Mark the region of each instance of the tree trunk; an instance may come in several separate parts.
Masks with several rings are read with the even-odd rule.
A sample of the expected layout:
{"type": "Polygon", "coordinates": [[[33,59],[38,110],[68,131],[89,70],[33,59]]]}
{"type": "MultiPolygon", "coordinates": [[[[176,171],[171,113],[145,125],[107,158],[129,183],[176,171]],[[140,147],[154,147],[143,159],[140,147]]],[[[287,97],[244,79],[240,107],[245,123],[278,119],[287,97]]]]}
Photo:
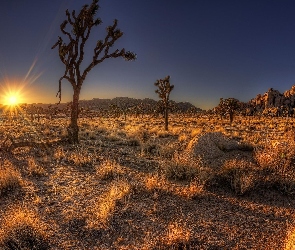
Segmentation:
{"type": "Polygon", "coordinates": [[[232,124],[234,117],[234,113],[232,112],[229,113],[230,119],[230,124],[232,124]]]}
{"type": "Polygon", "coordinates": [[[168,131],[168,108],[165,108],[164,114],[165,124],[165,131],[168,131]]]}
{"type": "Polygon", "coordinates": [[[77,144],[79,143],[78,134],[79,130],[78,123],[79,103],[79,98],[80,90],[74,90],[73,100],[71,110],[71,119],[69,127],[67,128],[68,132],[68,139],[71,144],[77,144]]]}

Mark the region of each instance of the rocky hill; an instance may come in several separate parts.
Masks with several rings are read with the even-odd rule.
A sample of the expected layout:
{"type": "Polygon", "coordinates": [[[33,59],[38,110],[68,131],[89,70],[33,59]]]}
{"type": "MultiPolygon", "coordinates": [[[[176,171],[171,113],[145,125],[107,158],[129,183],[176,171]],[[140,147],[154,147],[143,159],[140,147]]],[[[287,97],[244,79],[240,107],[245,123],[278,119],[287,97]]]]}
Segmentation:
{"type": "Polygon", "coordinates": [[[295,85],[293,85],[290,90],[285,91],[284,93],[280,93],[279,91],[272,88],[271,88],[265,93],[263,95],[259,94],[254,98],[249,101],[249,107],[255,112],[262,112],[268,110],[274,110],[279,114],[285,113],[292,114],[294,113],[295,105],[295,85]]]}

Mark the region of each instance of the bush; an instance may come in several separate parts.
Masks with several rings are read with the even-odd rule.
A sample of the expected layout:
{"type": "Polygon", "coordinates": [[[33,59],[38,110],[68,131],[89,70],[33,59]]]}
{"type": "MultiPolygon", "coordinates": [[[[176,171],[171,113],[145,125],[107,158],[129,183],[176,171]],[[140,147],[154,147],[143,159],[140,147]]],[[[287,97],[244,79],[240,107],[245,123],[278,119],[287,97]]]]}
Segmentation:
{"type": "Polygon", "coordinates": [[[265,184],[272,186],[278,189],[286,194],[295,194],[295,148],[294,141],[286,141],[284,142],[278,142],[268,146],[264,148],[261,148],[255,151],[255,158],[260,167],[262,177],[265,184]]]}
{"type": "Polygon", "coordinates": [[[253,163],[243,160],[237,160],[236,159],[232,160],[226,161],[223,167],[217,175],[221,182],[225,182],[228,183],[235,193],[241,195],[248,191],[255,186],[255,169],[257,168],[253,163]]]}
{"type": "Polygon", "coordinates": [[[197,172],[197,169],[194,168],[189,165],[187,165],[177,162],[165,162],[165,163],[162,167],[164,171],[165,176],[169,179],[178,180],[180,181],[185,180],[189,180],[195,177],[197,172]]]}
{"type": "Polygon", "coordinates": [[[188,181],[200,175],[202,170],[202,163],[196,159],[192,159],[189,154],[184,153],[180,154],[179,153],[175,153],[171,161],[163,161],[161,165],[161,168],[167,178],[170,179],[182,181],[188,181]]]}

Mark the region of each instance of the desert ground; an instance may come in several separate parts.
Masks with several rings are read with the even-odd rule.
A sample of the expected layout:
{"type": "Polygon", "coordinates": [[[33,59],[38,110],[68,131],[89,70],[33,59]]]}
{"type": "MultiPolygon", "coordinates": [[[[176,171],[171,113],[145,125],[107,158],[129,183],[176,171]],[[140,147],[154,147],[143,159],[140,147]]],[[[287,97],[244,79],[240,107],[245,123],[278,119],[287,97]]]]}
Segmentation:
{"type": "Polygon", "coordinates": [[[0,249],[183,249],[295,249],[295,157],[295,118],[243,117],[237,116],[232,124],[226,119],[211,115],[169,115],[169,132],[163,130],[164,126],[162,117],[141,116],[109,117],[79,118],[80,145],[70,145],[64,141],[69,118],[42,119],[1,119],[0,124],[1,135],[0,162],[0,249]]]}

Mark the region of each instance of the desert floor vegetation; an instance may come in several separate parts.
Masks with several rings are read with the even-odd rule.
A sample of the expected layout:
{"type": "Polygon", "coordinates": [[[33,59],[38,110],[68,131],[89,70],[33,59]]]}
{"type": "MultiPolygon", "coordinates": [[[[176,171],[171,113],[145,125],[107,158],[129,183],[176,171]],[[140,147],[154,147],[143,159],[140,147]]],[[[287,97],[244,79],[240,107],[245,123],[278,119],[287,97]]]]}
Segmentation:
{"type": "Polygon", "coordinates": [[[170,115],[169,130],[164,131],[162,117],[128,117],[110,118],[80,118],[80,145],[70,145],[64,141],[68,119],[60,118],[26,122],[19,120],[9,121],[1,120],[0,181],[0,249],[294,249],[295,181],[295,120],[288,118],[236,117],[232,123],[215,116],[184,116],[170,115]]]}

